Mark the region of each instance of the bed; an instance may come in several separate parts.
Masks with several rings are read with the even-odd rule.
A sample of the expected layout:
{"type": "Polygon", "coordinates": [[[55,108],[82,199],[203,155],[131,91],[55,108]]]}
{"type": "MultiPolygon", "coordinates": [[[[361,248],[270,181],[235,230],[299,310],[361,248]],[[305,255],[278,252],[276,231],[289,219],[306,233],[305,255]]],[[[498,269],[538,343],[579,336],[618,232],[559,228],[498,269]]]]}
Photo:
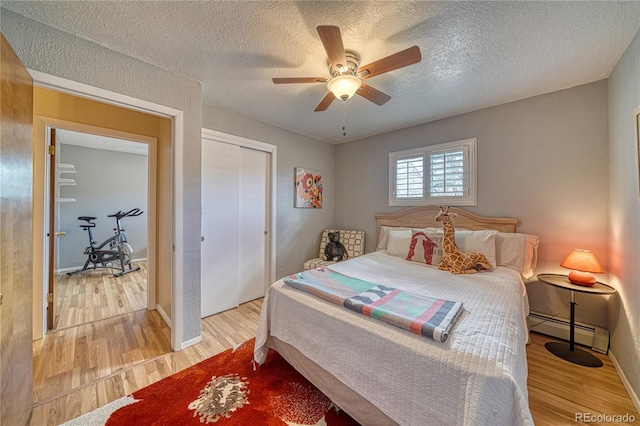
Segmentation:
{"type": "MultiPolygon", "coordinates": [[[[336,273],[394,287],[416,294],[462,302],[464,309],[446,342],[434,340],[352,311],[287,285],[281,280],[272,285],[265,296],[258,326],[254,355],[257,364],[264,362],[268,348],[273,348],[335,403],[363,425],[481,425],[494,424],[527,425],[533,422],[528,406],[526,344],[529,338],[526,320],[528,305],[524,283],[518,268],[497,266],[491,271],[468,275],[455,275],[421,263],[409,261],[389,253],[385,246],[392,236],[407,229],[429,229],[441,226],[434,219],[439,209],[427,206],[408,208],[398,213],[376,215],[379,243],[377,251],[328,267],[336,273]]],[[[481,217],[460,209],[450,208],[455,213],[456,241],[463,228],[470,231],[493,230],[488,234],[512,237],[518,219],[481,217]]]]}

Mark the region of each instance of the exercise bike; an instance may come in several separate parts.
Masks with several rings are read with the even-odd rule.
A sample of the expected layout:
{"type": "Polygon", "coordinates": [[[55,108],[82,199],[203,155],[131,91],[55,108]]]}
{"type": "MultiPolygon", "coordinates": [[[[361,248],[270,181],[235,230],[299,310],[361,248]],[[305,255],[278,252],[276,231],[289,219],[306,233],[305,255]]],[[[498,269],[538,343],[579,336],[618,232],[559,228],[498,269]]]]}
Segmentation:
{"type": "Polygon", "coordinates": [[[121,219],[128,217],[134,217],[142,215],[143,211],[137,208],[135,208],[127,212],[118,211],[117,213],[109,215],[107,217],[114,217],[116,221],[115,235],[102,242],[99,246],[93,238],[92,229],[97,225],[93,222],[97,217],[83,216],[78,217],[78,220],[87,222],[79,226],[83,229],[87,231],[89,236],[90,246],[86,248],[84,254],[87,255],[87,259],[83,267],[75,271],[66,273],[69,276],[98,268],[117,269],[119,272],[112,274],[116,277],[132,272],[140,270],[140,267],[133,267],[131,260],[133,255],[133,248],[128,244],[125,232],[121,225],[121,219]]]}

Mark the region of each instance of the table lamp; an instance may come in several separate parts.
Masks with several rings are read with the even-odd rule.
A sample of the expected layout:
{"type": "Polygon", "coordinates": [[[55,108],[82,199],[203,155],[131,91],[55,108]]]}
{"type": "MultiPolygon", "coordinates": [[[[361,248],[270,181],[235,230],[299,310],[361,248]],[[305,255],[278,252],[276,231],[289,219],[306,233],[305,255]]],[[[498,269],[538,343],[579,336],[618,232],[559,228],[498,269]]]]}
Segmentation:
{"type": "Polygon", "coordinates": [[[569,280],[574,284],[585,286],[592,286],[596,284],[596,279],[591,273],[604,273],[605,271],[596,257],[590,250],[577,249],[573,249],[562,262],[560,266],[573,270],[568,275],[569,280]]]}

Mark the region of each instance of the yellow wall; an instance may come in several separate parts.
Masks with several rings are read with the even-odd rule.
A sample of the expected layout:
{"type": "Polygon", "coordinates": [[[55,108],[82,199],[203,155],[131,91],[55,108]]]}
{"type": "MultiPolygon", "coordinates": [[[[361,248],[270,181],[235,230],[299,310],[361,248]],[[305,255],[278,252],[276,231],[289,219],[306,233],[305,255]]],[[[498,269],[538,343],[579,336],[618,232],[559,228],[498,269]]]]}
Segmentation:
{"type": "Polygon", "coordinates": [[[155,227],[156,241],[156,266],[154,271],[150,271],[150,276],[155,275],[156,304],[160,306],[169,317],[171,313],[172,245],[172,183],[171,179],[172,155],[172,124],[170,119],[134,111],[34,86],[34,197],[33,208],[34,262],[33,267],[34,277],[34,339],[42,337],[42,308],[44,275],[43,270],[44,224],[45,164],[45,125],[61,120],[66,122],[77,123],[78,127],[87,126],[102,128],[101,132],[109,136],[116,136],[121,133],[140,135],[143,139],[156,138],[156,157],[157,172],[155,184],[155,194],[150,194],[150,200],[155,203],[156,217],[155,227]]]}

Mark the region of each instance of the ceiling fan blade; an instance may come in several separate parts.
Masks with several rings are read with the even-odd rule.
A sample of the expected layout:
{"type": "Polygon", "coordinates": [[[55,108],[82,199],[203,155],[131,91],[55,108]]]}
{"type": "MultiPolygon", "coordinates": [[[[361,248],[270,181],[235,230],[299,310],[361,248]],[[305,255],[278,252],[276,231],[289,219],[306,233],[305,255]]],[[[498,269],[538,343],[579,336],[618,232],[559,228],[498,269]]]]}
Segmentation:
{"type": "Polygon", "coordinates": [[[278,84],[304,83],[326,83],[328,80],[328,78],[322,77],[294,77],[290,78],[272,78],[273,83],[278,84]]]}
{"type": "Polygon", "coordinates": [[[392,98],[388,95],[364,83],[363,82],[361,88],[355,93],[374,103],[380,106],[384,105],[388,101],[392,98]]]}
{"type": "Polygon", "coordinates": [[[317,30],[328,56],[329,60],[334,68],[340,71],[346,70],[347,66],[347,62],[344,48],[341,36],[340,29],[336,26],[318,26],[317,30]]]}
{"type": "Polygon", "coordinates": [[[358,73],[361,79],[365,79],[417,63],[421,61],[421,53],[418,46],[414,46],[359,68],[358,73]]]}
{"type": "Polygon", "coordinates": [[[328,92],[325,96],[315,109],[314,112],[324,111],[328,108],[333,101],[335,99],[336,99],[332,92],[328,92]]]}

